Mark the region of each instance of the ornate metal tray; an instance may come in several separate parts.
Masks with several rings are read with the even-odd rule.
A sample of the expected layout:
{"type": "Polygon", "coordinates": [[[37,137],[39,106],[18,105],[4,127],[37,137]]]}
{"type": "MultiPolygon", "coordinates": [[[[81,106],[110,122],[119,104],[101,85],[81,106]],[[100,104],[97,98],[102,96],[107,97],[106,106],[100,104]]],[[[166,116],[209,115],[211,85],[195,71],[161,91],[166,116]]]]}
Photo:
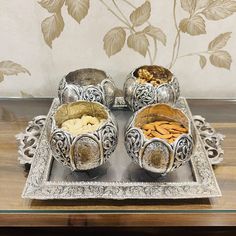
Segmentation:
{"type": "MultiPolygon", "coordinates": [[[[206,137],[206,133],[201,138],[198,132],[196,151],[192,156],[191,161],[165,176],[158,177],[150,174],[131,161],[126,152],[124,145],[123,131],[126,123],[131,114],[125,107],[122,99],[117,99],[113,112],[119,123],[119,142],[116,150],[113,155],[106,164],[91,171],[73,172],[68,168],[64,167],[54,160],[46,137],[45,127],[41,131],[41,135],[37,143],[37,147],[33,158],[31,167],[25,187],[22,194],[22,198],[39,199],[83,199],[92,198],[115,199],[173,199],[204,198],[217,197],[221,196],[221,192],[219,188],[206,150],[202,138],[206,137]]],[[[177,102],[176,106],[181,109],[192,119],[193,119],[185,99],[181,97],[177,102]]],[[[199,116],[195,118],[195,122],[198,126],[198,130],[207,131],[203,127],[204,119],[199,116]]],[[[54,99],[50,110],[49,115],[58,107],[59,103],[58,99],[54,99]]],[[[38,126],[37,121],[33,120],[33,124],[38,126]]],[[[218,156],[214,156],[215,160],[218,156]]],[[[219,152],[217,155],[223,153],[219,152]]]]}

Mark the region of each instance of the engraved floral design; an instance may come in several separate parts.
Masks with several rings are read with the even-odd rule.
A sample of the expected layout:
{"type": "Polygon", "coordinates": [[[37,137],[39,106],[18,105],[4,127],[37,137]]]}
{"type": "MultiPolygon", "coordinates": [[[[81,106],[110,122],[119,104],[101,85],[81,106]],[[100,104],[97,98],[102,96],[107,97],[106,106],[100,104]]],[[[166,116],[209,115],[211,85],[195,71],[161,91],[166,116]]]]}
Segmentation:
{"type": "Polygon", "coordinates": [[[193,144],[192,139],[191,141],[188,137],[184,137],[180,139],[179,139],[178,143],[176,145],[175,154],[175,158],[179,161],[187,161],[190,157],[192,153],[193,149],[193,144]]]}
{"type": "Polygon", "coordinates": [[[104,127],[101,132],[102,141],[103,151],[105,159],[108,159],[111,154],[112,153],[113,153],[116,147],[117,143],[118,135],[117,136],[117,131],[114,125],[112,124],[104,127]]]}
{"type": "Polygon", "coordinates": [[[70,166],[70,161],[69,154],[71,141],[69,136],[67,136],[64,132],[55,130],[57,131],[52,134],[52,137],[50,141],[50,143],[53,153],[55,153],[55,158],[64,165],[66,166],[70,166]]]}
{"type": "Polygon", "coordinates": [[[101,90],[94,86],[88,86],[90,87],[86,88],[83,94],[83,98],[86,100],[91,101],[96,101],[102,103],[103,103],[103,95],[101,90]]]}
{"type": "Polygon", "coordinates": [[[143,142],[141,136],[140,132],[137,130],[132,128],[126,133],[125,138],[125,143],[128,154],[138,163],[139,163],[139,152],[143,142]]]}
{"type": "Polygon", "coordinates": [[[142,85],[137,85],[134,92],[133,107],[134,110],[137,110],[144,106],[155,103],[156,97],[156,92],[153,86],[144,84],[145,85],[140,84],[142,85]]]}

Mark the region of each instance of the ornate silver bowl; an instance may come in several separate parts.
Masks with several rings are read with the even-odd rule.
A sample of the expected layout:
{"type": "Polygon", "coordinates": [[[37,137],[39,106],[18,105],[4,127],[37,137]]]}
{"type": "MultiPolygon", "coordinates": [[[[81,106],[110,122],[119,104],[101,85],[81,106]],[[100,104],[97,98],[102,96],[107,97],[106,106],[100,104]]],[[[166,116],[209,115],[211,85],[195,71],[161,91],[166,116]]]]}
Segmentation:
{"type": "MultiPolygon", "coordinates": [[[[132,111],[136,111],[143,107],[147,105],[159,103],[166,103],[171,105],[175,103],[178,99],[180,94],[179,84],[177,78],[167,69],[163,67],[155,65],[150,66],[143,66],[136,69],[131,72],[128,76],[124,85],[124,97],[126,102],[128,106],[132,111]],[[158,86],[154,86],[150,83],[145,83],[141,84],[137,82],[138,77],[138,73],[139,69],[145,69],[154,74],[161,70],[163,75],[169,80],[163,83],[158,86]]],[[[161,79],[161,77],[158,78],[161,79]]],[[[159,76],[161,75],[156,75],[159,76]]]]}
{"type": "Polygon", "coordinates": [[[128,123],[125,133],[125,141],[126,149],[130,157],[143,168],[151,172],[157,173],[163,175],[179,167],[183,164],[189,160],[193,152],[196,141],[196,135],[194,127],[190,120],[180,109],[174,108],[166,104],[152,104],[154,105],[149,105],[143,108],[138,111],[133,115],[128,123]],[[169,144],[166,140],[158,138],[147,139],[144,134],[141,128],[144,124],[153,122],[158,120],[175,121],[181,123],[184,127],[188,129],[188,133],[180,135],[173,143],[169,144]]]}
{"type": "Polygon", "coordinates": [[[61,105],[49,119],[47,127],[47,135],[54,158],[65,166],[68,166],[72,170],[87,170],[95,168],[103,164],[111,155],[117,146],[118,134],[118,128],[115,120],[109,109],[97,102],[81,101],[61,105]],[[82,134],[76,136],[60,128],[63,122],[67,120],[82,117],[83,115],[94,116],[99,119],[105,119],[98,129],[93,132],[82,134]]]}
{"type": "Polygon", "coordinates": [[[66,103],[74,102],[80,100],[96,101],[103,104],[108,107],[112,106],[115,100],[115,85],[110,76],[105,72],[101,70],[90,68],[84,68],[86,69],[81,69],[71,72],[64,77],[62,79],[59,84],[58,92],[58,96],[61,104],[66,103]]]}

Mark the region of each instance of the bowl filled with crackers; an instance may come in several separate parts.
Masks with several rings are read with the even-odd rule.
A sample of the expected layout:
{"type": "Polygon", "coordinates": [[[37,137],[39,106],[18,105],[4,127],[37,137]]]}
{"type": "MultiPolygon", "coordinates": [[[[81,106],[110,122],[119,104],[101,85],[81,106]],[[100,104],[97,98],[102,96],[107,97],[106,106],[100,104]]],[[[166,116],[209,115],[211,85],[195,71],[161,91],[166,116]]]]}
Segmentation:
{"type": "Polygon", "coordinates": [[[143,107],[147,105],[159,103],[164,103],[172,105],[178,100],[180,93],[179,84],[177,78],[167,69],[161,66],[153,65],[148,66],[146,65],[138,68],[132,71],[128,76],[125,82],[124,87],[124,97],[127,105],[132,111],[136,111],[143,107]]]}
{"type": "Polygon", "coordinates": [[[69,167],[72,171],[79,170],[90,170],[102,165],[111,155],[114,151],[116,147],[118,139],[118,129],[117,124],[112,114],[108,108],[98,102],[80,101],[60,105],[56,110],[54,114],[49,117],[49,121],[47,127],[46,126],[48,139],[52,152],[52,154],[56,160],[65,166],[69,167]]]}
{"type": "Polygon", "coordinates": [[[104,71],[99,69],[91,68],[84,68],[69,73],[60,80],[58,91],[58,96],[61,104],[66,103],[74,102],[80,100],[94,101],[99,102],[108,107],[112,107],[114,103],[115,99],[115,94],[116,88],[114,83],[110,75],[109,75],[104,71]]]}
{"type": "Polygon", "coordinates": [[[135,112],[128,123],[125,133],[125,144],[128,155],[141,167],[148,171],[159,174],[164,175],[179,167],[190,160],[190,158],[194,150],[196,139],[195,129],[192,122],[184,113],[184,112],[167,104],[153,104],[142,108],[139,111],[135,112]]]}

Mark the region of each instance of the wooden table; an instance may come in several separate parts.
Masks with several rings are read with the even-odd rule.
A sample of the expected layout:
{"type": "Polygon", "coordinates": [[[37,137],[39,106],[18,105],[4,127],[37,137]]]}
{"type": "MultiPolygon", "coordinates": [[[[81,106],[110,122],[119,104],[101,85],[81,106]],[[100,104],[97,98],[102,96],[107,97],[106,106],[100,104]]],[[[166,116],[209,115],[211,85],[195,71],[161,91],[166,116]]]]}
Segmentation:
{"type": "Polygon", "coordinates": [[[148,201],[134,200],[121,201],[103,200],[58,200],[50,201],[22,200],[21,193],[26,180],[27,173],[17,160],[17,143],[15,137],[16,134],[24,130],[28,122],[35,116],[47,113],[52,99],[0,99],[0,226],[45,226],[49,227],[54,226],[88,226],[92,227],[103,226],[113,227],[122,226],[136,227],[177,226],[236,226],[236,101],[230,100],[188,100],[191,109],[193,114],[200,114],[206,118],[218,131],[226,135],[223,147],[225,151],[224,162],[214,169],[219,185],[222,191],[223,197],[214,199],[188,200],[152,200],[148,201]]]}

